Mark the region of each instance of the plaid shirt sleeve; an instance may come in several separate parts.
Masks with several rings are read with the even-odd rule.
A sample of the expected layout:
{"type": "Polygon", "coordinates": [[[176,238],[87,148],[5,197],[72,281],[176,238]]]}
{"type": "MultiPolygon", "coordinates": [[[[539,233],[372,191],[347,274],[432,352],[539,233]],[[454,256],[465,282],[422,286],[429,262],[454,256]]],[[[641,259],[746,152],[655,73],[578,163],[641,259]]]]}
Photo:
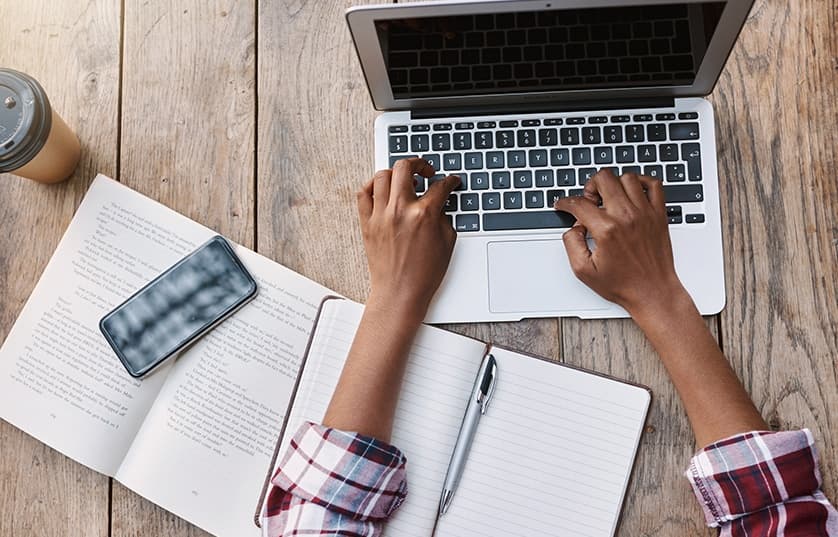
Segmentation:
{"type": "Polygon", "coordinates": [[[838,513],[821,491],[821,480],[813,437],[808,429],[798,431],[780,432],[751,432],[731,437],[715,443],[698,452],[692,460],[686,474],[702,507],[709,526],[719,528],[721,537],[745,537],[768,536],[801,537],[838,536],[838,513]]]}
{"type": "Polygon", "coordinates": [[[262,519],[263,535],[267,537],[311,536],[380,537],[385,520],[401,505],[407,493],[406,458],[397,448],[373,438],[305,422],[292,439],[273,478],[262,519]]]}

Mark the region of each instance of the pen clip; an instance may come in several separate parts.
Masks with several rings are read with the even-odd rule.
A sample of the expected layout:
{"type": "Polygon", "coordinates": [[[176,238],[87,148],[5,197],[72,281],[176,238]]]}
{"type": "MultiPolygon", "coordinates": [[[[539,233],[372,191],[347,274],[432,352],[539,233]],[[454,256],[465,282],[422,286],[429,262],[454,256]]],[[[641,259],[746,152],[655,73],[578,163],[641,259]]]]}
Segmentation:
{"type": "Polygon", "coordinates": [[[485,414],[487,408],[495,387],[497,378],[497,364],[495,359],[491,354],[487,354],[482,365],[482,375],[477,390],[476,402],[480,405],[480,410],[481,414],[485,414]]]}

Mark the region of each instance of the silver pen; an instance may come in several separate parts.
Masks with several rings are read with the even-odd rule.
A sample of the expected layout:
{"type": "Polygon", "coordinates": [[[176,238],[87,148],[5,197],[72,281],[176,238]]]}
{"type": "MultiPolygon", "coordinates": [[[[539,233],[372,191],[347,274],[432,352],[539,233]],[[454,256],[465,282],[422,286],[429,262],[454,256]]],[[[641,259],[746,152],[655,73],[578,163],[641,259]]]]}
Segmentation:
{"type": "Polygon", "coordinates": [[[476,430],[481,417],[486,411],[487,406],[494,390],[497,379],[497,362],[491,354],[487,354],[482,361],[471,395],[469,399],[448,468],[440,500],[438,516],[444,515],[450,504],[454,493],[459,483],[476,430]]]}

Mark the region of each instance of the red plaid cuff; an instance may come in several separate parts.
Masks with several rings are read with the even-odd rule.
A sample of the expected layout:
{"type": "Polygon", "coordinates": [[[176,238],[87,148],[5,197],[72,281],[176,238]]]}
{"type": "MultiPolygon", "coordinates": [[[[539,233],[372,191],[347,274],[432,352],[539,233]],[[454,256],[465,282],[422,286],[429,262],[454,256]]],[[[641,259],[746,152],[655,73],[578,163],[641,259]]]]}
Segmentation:
{"type": "Polygon", "coordinates": [[[282,496],[292,495],[299,499],[316,504],[329,511],[360,521],[381,521],[389,517],[403,501],[407,493],[406,472],[406,458],[398,449],[388,444],[367,436],[333,429],[312,423],[304,423],[292,439],[272,482],[284,495],[271,495],[273,505],[268,505],[268,517],[282,509],[282,496]]]}
{"type": "Polygon", "coordinates": [[[768,535],[769,528],[784,528],[805,531],[794,535],[832,535],[831,531],[838,531],[838,515],[820,490],[821,481],[813,438],[809,430],[788,432],[751,432],[724,439],[705,448],[695,455],[686,474],[703,509],[709,527],[721,527],[737,519],[737,525],[748,529],[747,535],[768,535]]]}

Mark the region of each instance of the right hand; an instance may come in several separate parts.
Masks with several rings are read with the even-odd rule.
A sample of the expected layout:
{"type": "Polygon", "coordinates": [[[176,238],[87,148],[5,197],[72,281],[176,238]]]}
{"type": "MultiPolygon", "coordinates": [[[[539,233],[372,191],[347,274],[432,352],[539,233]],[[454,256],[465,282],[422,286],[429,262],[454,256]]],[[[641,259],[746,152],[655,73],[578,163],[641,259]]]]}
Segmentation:
{"type": "Polygon", "coordinates": [[[601,170],[585,186],[583,196],[562,198],[555,203],[555,209],[571,213],[577,220],[576,224],[564,234],[563,239],[572,269],[578,278],[603,297],[623,307],[633,316],[665,307],[669,301],[686,293],[675,271],[666,215],[665,198],[661,181],[649,177],[626,173],[618,178],[610,170],[601,170]],[[595,248],[590,250],[585,238],[589,232],[595,243],[595,248]],[[596,203],[601,200],[603,207],[599,208],[596,203]]]}
{"type": "Polygon", "coordinates": [[[443,278],[449,263],[456,238],[456,232],[443,213],[444,206],[449,195],[461,182],[458,176],[447,176],[442,180],[433,182],[421,197],[417,197],[414,188],[414,174],[430,177],[436,172],[427,161],[418,157],[397,161],[392,170],[380,170],[358,191],[358,210],[370,274],[371,288],[368,304],[385,308],[399,318],[418,323],[424,318],[432,298],[443,278]]]}

